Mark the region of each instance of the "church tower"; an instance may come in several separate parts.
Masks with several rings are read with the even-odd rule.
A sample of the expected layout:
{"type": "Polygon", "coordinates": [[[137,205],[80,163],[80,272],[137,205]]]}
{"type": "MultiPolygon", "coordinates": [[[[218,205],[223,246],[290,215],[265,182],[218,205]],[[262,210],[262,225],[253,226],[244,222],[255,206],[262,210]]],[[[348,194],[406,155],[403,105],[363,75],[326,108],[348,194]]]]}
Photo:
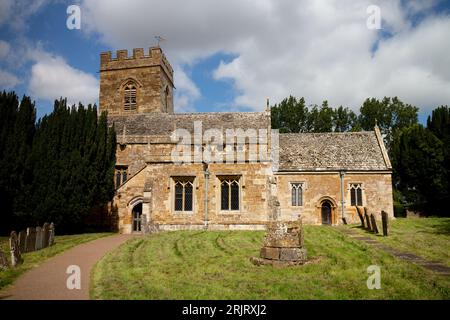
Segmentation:
{"type": "Polygon", "coordinates": [[[100,72],[100,85],[99,108],[100,112],[107,111],[109,115],[113,116],[120,115],[128,115],[155,112],[173,113],[173,91],[174,87],[173,80],[173,70],[160,47],[152,47],[146,56],[142,48],[133,49],[133,56],[128,56],[128,50],[118,50],[114,59],[111,52],[107,52],[101,53],[100,72]]]}

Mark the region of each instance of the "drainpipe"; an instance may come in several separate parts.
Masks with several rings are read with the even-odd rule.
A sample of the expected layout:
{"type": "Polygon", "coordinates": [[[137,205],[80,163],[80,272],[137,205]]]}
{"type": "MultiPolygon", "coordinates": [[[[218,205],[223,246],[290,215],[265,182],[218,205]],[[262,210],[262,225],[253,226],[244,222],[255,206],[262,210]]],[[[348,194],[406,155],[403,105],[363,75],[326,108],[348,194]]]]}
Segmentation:
{"type": "Polygon", "coordinates": [[[344,224],[348,224],[347,223],[345,215],[345,202],[344,183],[344,179],[345,173],[344,171],[340,171],[340,179],[341,197],[341,206],[342,220],[344,224]]]}
{"type": "Polygon", "coordinates": [[[204,217],[204,227],[206,231],[208,228],[208,184],[210,171],[209,173],[208,169],[208,165],[207,163],[203,163],[204,170],[205,186],[204,205],[205,214],[204,217]]]}

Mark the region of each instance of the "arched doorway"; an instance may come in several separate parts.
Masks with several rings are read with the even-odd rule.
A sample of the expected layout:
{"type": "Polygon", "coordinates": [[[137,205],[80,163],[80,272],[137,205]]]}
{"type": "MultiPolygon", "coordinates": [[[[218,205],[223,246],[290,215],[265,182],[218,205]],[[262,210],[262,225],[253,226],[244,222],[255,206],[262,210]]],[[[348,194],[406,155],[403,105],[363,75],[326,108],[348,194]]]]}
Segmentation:
{"type": "Polygon", "coordinates": [[[132,231],[135,232],[139,232],[141,231],[141,227],[142,209],[142,203],[139,203],[133,207],[132,212],[132,231]]]}
{"type": "Polygon", "coordinates": [[[327,200],[322,201],[321,210],[322,224],[325,225],[331,225],[332,223],[332,204],[327,200]]]}

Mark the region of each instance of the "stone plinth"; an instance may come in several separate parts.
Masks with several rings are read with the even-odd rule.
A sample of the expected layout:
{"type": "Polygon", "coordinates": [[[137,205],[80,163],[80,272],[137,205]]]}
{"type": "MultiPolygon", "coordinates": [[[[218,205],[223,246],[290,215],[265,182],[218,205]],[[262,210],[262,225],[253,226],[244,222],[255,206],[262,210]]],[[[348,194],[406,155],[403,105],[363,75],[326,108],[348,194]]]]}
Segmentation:
{"type": "Polygon", "coordinates": [[[260,252],[260,257],[252,257],[251,260],[255,265],[264,265],[268,264],[276,266],[287,266],[304,264],[307,259],[307,252],[304,246],[303,230],[301,221],[295,221],[293,222],[272,222],[267,227],[267,233],[264,241],[264,245],[260,252]]]}

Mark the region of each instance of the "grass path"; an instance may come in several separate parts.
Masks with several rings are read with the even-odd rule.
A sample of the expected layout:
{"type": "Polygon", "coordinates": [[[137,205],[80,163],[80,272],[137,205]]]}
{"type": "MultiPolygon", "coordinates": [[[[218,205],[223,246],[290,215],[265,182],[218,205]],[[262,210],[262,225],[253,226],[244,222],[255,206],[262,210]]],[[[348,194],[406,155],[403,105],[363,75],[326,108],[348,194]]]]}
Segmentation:
{"type": "Polygon", "coordinates": [[[94,269],[91,285],[91,297],[95,299],[450,299],[450,280],[446,277],[440,276],[413,264],[398,260],[390,255],[351,238],[332,227],[305,226],[305,242],[309,257],[319,260],[314,263],[290,268],[274,268],[270,266],[255,266],[248,260],[252,256],[258,256],[265,232],[244,231],[206,232],[180,231],[155,234],[133,239],[112,251],[99,261],[94,269]],[[382,286],[381,290],[368,290],[366,283],[368,276],[367,267],[374,264],[381,267],[382,286]]]}

